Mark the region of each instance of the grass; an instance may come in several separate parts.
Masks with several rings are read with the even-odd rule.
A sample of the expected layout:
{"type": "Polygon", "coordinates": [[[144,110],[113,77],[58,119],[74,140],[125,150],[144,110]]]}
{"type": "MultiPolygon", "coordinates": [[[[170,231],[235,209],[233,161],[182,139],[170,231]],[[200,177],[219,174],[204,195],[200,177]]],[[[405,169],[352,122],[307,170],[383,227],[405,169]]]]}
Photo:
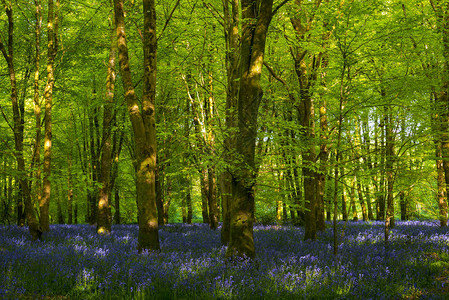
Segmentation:
{"type": "Polygon", "coordinates": [[[449,229],[438,227],[436,222],[424,221],[400,222],[392,229],[390,243],[386,249],[383,240],[383,222],[349,222],[342,235],[343,225],[339,225],[340,244],[338,257],[333,256],[331,227],[320,234],[316,242],[303,242],[304,228],[289,226],[255,226],[254,233],[257,255],[255,262],[243,261],[233,264],[224,259],[226,248],[220,245],[219,231],[214,231],[202,224],[187,225],[172,224],[160,227],[161,254],[137,255],[137,225],[115,225],[110,236],[98,236],[93,227],[86,225],[53,225],[42,241],[31,242],[27,229],[14,226],[0,226],[0,299],[419,299],[449,299],[449,229]]]}

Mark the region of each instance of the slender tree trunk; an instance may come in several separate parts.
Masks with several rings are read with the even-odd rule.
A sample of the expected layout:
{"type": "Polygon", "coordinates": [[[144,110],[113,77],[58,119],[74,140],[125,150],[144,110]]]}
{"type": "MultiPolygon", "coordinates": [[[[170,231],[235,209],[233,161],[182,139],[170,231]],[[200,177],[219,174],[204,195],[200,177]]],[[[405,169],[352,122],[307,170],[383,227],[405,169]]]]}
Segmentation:
{"type": "Polygon", "coordinates": [[[78,203],[75,203],[74,214],[74,224],[78,224],[78,203]]]}
{"type": "Polygon", "coordinates": [[[34,98],[33,96],[34,104],[35,126],[36,132],[33,155],[32,164],[32,169],[34,172],[35,181],[34,185],[35,187],[34,191],[36,196],[36,202],[41,203],[42,192],[41,171],[41,162],[40,158],[41,154],[41,138],[42,134],[41,129],[41,105],[39,92],[40,66],[40,40],[42,21],[42,17],[40,0],[35,0],[35,5],[36,9],[35,14],[35,42],[35,63],[34,82],[33,86],[34,90],[34,98]]]}
{"type": "Polygon", "coordinates": [[[45,128],[44,143],[43,183],[43,192],[41,202],[39,203],[40,211],[40,224],[43,231],[49,231],[49,209],[51,193],[51,183],[50,179],[51,173],[52,141],[52,115],[53,95],[54,81],[55,83],[54,72],[55,72],[54,63],[58,47],[58,16],[60,4],[59,5],[59,0],[56,0],[56,14],[54,10],[54,0],[48,0],[48,12],[47,33],[48,37],[47,62],[47,83],[44,91],[45,105],[45,117],[44,124],[45,128]]]}
{"type": "Polygon", "coordinates": [[[355,196],[356,184],[356,180],[354,177],[351,184],[350,200],[350,204],[352,211],[352,220],[354,221],[358,221],[358,215],[356,207],[355,196]]]}
{"type": "Polygon", "coordinates": [[[386,165],[385,163],[387,182],[387,209],[385,223],[385,240],[388,241],[388,229],[395,226],[393,194],[394,176],[393,164],[394,162],[394,140],[391,108],[386,108],[386,123],[385,127],[386,143],[386,165]]]}
{"type": "MultiPolygon", "coordinates": [[[[346,189],[343,188],[342,195],[342,199],[341,197],[342,203],[342,216],[344,221],[347,222],[348,220],[348,215],[347,202],[346,189]]],[[[344,173],[342,172],[341,172],[342,174],[344,173]]]]}
{"type": "Polygon", "coordinates": [[[325,99],[320,98],[320,110],[319,108],[320,115],[320,152],[319,156],[320,162],[320,171],[316,174],[317,196],[317,203],[318,207],[317,212],[317,230],[324,231],[326,227],[325,222],[325,192],[327,173],[328,152],[328,148],[327,143],[329,131],[327,122],[326,105],[325,99]]]}
{"type": "MultiPolygon", "coordinates": [[[[370,142],[371,144],[370,137],[369,128],[368,113],[363,119],[362,117],[363,139],[362,146],[361,148],[364,154],[363,159],[366,166],[365,170],[369,172],[370,175],[374,175],[372,171],[373,167],[371,159],[370,148],[370,142]]],[[[368,220],[374,220],[374,215],[373,215],[369,184],[367,182],[365,185],[365,195],[368,212],[368,220]]],[[[376,176],[369,176],[373,178],[372,179],[374,190],[376,190],[376,176]]]]}
{"type": "MultiPolygon", "coordinates": [[[[380,220],[385,220],[385,206],[386,202],[385,191],[385,173],[386,163],[385,165],[386,158],[385,160],[386,154],[386,149],[384,141],[385,139],[385,134],[383,128],[386,125],[381,122],[379,126],[383,129],[381,130],[380,145],[380,179],[378,189],[377,197],[376,201],[377,201],[378,210],[377,219],[380,220]]],[[[376,146],[376,154],[378,149],[376,146]]]]}
{"type": "Polygon", "coordinates": [[[357,176],[356,178],[357,192],[359,200],[360,205],[361,205],[363,221],[367,221],[368,220],[368,216],[367,207],[364,200],[362,189],[359,177],[357,176]]]}
{"type": "Polygon", "coordinates": [[[408,219],[407,214],[407,206],[405,197],[405,193],[406,192],[402,191],[399,193],[400,201],[400,205],[401,219],[402,221],[406,221],[408,219]]]}
{"type": "MultiPolygon", "coordinates": [[[[100,153],[100,149],[101,145],[98,142],[98,135],[95,135],[98,133],[99,129],[98,117],[96,116],[98,112],[97,108],[93,107],[92,109],[88,111],[89,140],[90,160],[89,166],[90,172],[91,185],[88,193],[89,205],[90,209],[89,222],[90,225],[94,225],[97,223],[98,209],[98,197],[99,193],[98,190],[97,185],[99,178],[99,172],[100,168],[98,156],[100,153]]],[[[95,102],[97,95],[96,81],[94,76],[93,81],[93,90],[92,94],[93,102],[95,102]]]]}
{"type": "Polygon", "coordinates": [[[15,156],[17,161],[18,181],[22,190],[25,207],[25,214],[28,224],[30,233],[33,240],[40,239],[42,233],[42,229],[39,224],[35,216],[31,198],[31,194],[28,181],[25,175],[26,174],[25,163],[23,155],[23,135],[20,134],[23,132],[23,122],[21,122],[21,118],[18,100],[16,77],[14,66],[13,32],[14,26],[12,3],[5,4],[5,9],[8,20],[8,39],[6,47],[0,34],[0,49],[6,61],[8,68],[11,90],[10,94],[13,114],[13,127],[15,147],[15,156]]]}
{"type": "Polygon", "coordinates": [[[156,202],[158,214],[158,225],[164,225],[164,177],[162,173],[162,169],[161,165],[159,165],[156,171],[156,202]]]}
{"type": "Polygon", "coordinates": [[[121,224],[121,218],[120,201],[120,190],[116,187],[114,190],[114,197],[115,211],[114,216],[115,224],[121,224]]]}
{"type": "Polygon", "coordinates": [[[160,251],[158,231],[158,219],[156,203],[155,178],[156,169],[156,147],[155,124],[155,108],[154,103],[156,83],[156,48],[157,44],[156,33],[156,17],[154,0],[143,0],[144,18],[143,44],[144,48],[144,88],[142,98],[142,109],[139,108],[139,102],[134,87],[131,76],[125,30],[123,0],[114,0],[116,27],[121,74],[129,115],[133,129],[135,144],[137,201],[139,230],[138,237],[138,252],[150,250],[160,251]]]}
{"type": "MultiPolygon", "coordinates": [[[[208,78],[208,94],[207,101],[205,106],[207,107],[206,111],[207,135],[207,149],[209,155],[213,155],[215,148],[215,140],[214,127],[216,120],[215,104],[215,100],[213,94],[213,78],[211,73],[209,71],[208,78]]],[[[217,200],[217,187],[215,165],[214,167],[213,162],[209,162],[207,171],[208,179],[208,195],[209,217],[209,222],[210,228],[214,230],[218,228],[219,216],[219,212],[217,200]]]]}
{"type": "Polygon", "coordinates": [[[113,115],[114,93],[116,76],[115,69],[115,65],[117,44],[114,29],[111,32],[111,43],[108,64],[106,90],[106,102],[104,106],[103,127],[102,144],[100,148],[102,153],[101,158],[100,181],[101,187],[99,193],[97,224],[97,234],[109,234],[111,230],[110,199],[111,191],[111,186],[110,177],[112,165],[112,135],[111,128],[113,115]]]}
{"type": "Polygon", "coordinates": [[[205,168],[201,170],[200,175],[201,194],[201,198],[202,202],[201,203],[203,223],[208,224],[209,224],[210,220],[209,216],[209,212],[208,208],[209,208],[208,202],[209,192],[209,185],[207,169],[206,170],[205,168]]]}
{"type": "Polygon", "coordinates": [[[192,223],[193,211],[192,201],[191,192],[191,180],[192,179],[188,178],[188,190],[186,196],[187,214],[187,221],[186,219],[187,224],[191,224],[192,223]]]}
{"type": "Polygon", "coordinates": [[[68,219],[67,223],[72,225],[73,221],[73,212],[72,208],[73,200],[73,192],[72,181],[73,183],[72,174],[72,156],[70,152],[69,153],[67,158],[68,162],[68,166],[67,173],[68,171],[67,182],[67,211],[68,219]]]}

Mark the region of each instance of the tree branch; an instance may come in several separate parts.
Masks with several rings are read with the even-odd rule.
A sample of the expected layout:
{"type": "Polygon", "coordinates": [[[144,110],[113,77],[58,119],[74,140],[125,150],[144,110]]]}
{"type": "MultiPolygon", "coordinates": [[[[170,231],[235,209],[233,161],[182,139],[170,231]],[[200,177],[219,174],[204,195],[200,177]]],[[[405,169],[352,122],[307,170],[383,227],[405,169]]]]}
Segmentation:
{"type": "Polygon", "coordinates": [[[280,8],[290,1],[291,0],[285,0],[281,3],[275,8],[274,9],[272,13],[272,16],[274,16],[280,8]]]}
{"type": "Polygon", "coordinates": [[[157,39],[158,42],[159,40],[162,36],[169,23],[172,18],[173,14],[180,2],[180,0],[178,0],[175,5],[166,21],[162,30],[157,39]]]}

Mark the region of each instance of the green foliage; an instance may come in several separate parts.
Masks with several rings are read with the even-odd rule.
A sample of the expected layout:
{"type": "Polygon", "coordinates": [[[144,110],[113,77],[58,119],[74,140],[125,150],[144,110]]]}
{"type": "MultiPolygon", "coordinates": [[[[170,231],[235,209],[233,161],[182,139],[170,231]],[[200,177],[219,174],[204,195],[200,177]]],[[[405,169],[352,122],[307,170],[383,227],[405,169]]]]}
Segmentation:
{"type": "MultiPolygon", "coordinates": [[[[382,154],[385,149],[384,110],[387,106],[394,116],[393,129],[395,142],[394,157],[396,214],[400,212],[398,196],[401,191],[405,192],[411,218],[433,218],[437,217],[434,138],[437,133],[431,123],[432,111],[441,112],[431,102],[432,91],[441,84],[442,47],[441,32],[435,29],[436,17],[429,3],[415,0],[407,1],[358,0],[349,2],[327,1],[318,7],[312,2],[303,3],[301,8],[292,0],[279,10],[273,19],[268,36],[265,60],[278,79],[265,68],[262,79],[264,97],[260,108],[256,160],[258,171],[256,186],[257,218],[260,222],[278,222],[276,211],[277,200],[285,203],[288,210],[300,210],[304,207],[301,153],[314,141],[318,153],[322,134],[319,121],[319,103],[326,102],[329,133],[325,132],[330,156],[324,168],[328,181],[326,185],[326,204],[332,199],[335,156],[340,99],[343,99],[342,160],[338,168],[345,172],[339,180],[338,200],[355,175],[362,184],[364,197],[376,211],[376,197],[386,189],[377,185],[386,172],[382,154]],[[297,48],[305,51],[305,62],[311,64],[320,52],[328,65],[319,68],[316,82],[310,89],[315,107],[315,138],[307,140],[298,120],[302,109],[297,102],[291,102],[291,94],[298,100],[301,94],[292,54],[297,48]],[[298,38],[291,22],[291,17],[300,18],[304,24],[313,16],[309,30],[304,38],[298,38]],[[287,176],[297,176],[298,181],[289,186],[287,176]]],[[[193,201],[193,221],[202,222],[201,205],[200,170],[215,166],[218,179],[223,172],[233,171],[225,156],[224,139],[235,134],[237,129],[226,130],[226,60],[221,1],[192,1],[157,1],[158,73],[156,113],[158,149],[157,156],[164,201],[170,201],[169,222],[181,222],[183,201],[190,189],[193,201]],[[209,123],[205,116],[206,101],[210,96],[215,102],[215,119],[209,123]],[[212,146],[206,139],[209,132],[214,134],[215,142],[212,146]],[[195,130],[194,117],[199,119],[199,137],[195,130]]],[[[57,56],[56,80],[53,111],[53,180],[59,188],[53,193],[50,211],[55,221],[57,212],[56,197],[64,204],[68,191],[68,156],[72,157],[73,166],[71,171],[74,203],[78,205],[78,219],[83,222],[88,212],[87,196],[98,189],[93,166],[101,153],[103,108],[110,32],[113,20],[111,3],[89,0],[74,2],[63,2],[61,7],[60,50],[57,56]]],[[[33,77],[26,74],[34,71],[34,6],[25,1],[15,1],[14,6],[14,59],[20,97],[24,102],[24,155],[27,166],[31,166],[35,129],[33,110],[33,77]]],[[[133,140],[119,74],[115,90],[115,123],[111,128],[111,134],[123,137],[115,188],[120,190],[123,222],[136,222],[133,140]]],[[[16,213],[17,201],[9,199],[18,193],[8,193],[10,177],[13,187],[21,175],[32,179],[39,166],[27,168],[27,174],[18,174],[15,168],[10,91],[7,65],[2,57],[0,61],[0,106],[3,116],[0,120],[0,198],[10,206],[6,210],[16,213]]],[[[134,73],[136,92],[140,95],[142,91],[142,10],[140,2],[129,1],[125,3],[128,46],[130,50],[130,68],[134,73]]],[[[40,93],[42,97],[46,74],[46,34],[44,25],[41,35],[40,93]]],[[[0,13],[0,30],[3,39],[7,38],[7,16],[0,13]]],[[[321,162],[317,159],[313,170],[323,172],[321,162]]],[[[46,10],[45,5],[42,11],[45,26],[46,10]]]]}

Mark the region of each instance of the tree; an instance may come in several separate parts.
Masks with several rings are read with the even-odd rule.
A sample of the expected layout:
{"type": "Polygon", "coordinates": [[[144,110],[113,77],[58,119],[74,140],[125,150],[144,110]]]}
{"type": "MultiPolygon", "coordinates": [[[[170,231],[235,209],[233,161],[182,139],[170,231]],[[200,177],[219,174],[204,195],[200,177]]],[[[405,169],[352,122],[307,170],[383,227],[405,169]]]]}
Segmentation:
{"type": "Polygon", "coordinates": [[[101,234],[108,234],[111,230],[110,200],[111,190],[111,178],[112,156],[112,134],[111,130],[113,114],[114,95],[115,79],[116,79],[115,66],[117,43],[114,30],[111,30],[111,46],[109,55],[107,75],[106,100],[104,107],[103,126],[103,138],[101,144],[102,153],[101,157],[100,180],[102,186],[99,193],[97,225],[97,232],[101,234]]]}
{"type": "Polygon", "coordinates": [[[121,77],[128,109],[129,116],[133,129],[135,145],[135,163],[137,198],[139,231],[138,238],[138,253],[147,250],[159,251],[158,220],[156,202],[155,180],[156,166],[156,143],[155,112],[156,66],[156,52],[157,48],[156,29],[156,13],[154,0],[143,0],[144,27],[143,38],[144,62],[144,84],[141,102],[141,108],[132,82],[124,20],[124,5],[123,0],[114,0],[115,17],[121,77]]]}
{"type": "Polygon", "coordinates": [[[59,0],[56,0],[56,13],[54,10],[54,0],[48,0],[48,9],[47,32],[48,43],[47,56],[47,81],[44,92],[45,104],[45,113],[44,122],[45,120],[44,149],[43,176],[43,192],[41,200],[39,204],[40,210],[40,225],[44,231],[49,231],[49,210],[51,190],[51,179],[50,181],[51,171],[52,143],[52,117],[53,93],[55,78],[54,74],[55,70],[55,59],[58,49],[58,41],[59,11],[60,4],[59,0]]]}
{"type": "Polygon", "coordinates": [[[3,1],[4,6],[8,21],[8,36],[7,44],[5,45],[0,34],[0,49],[7,64],[10,82],[10,92],[13,114],[13,127],[15,147],[15,155],[17,162],[18,179],[23,193],[25,208],[25,213],[29,228],[29,230],[33,240],[40,239],[43,229],[39,224],[35,216],[31,197],[31,193],[29,189],[29,183],[25,175],[25,162],[23,152],[23,123],[21,120],[22,117],[19,109],[16,74],[14,66],[14,50],[13,46],[14,30],[14,23],[12,2],[7,3],[3,1]]]}
{"type": "MultiPolygon", "coordinates": [[[[435,98],[439,103],[435,106],[443,109],[443,111],[438,111],[437,113],[441,114],[441,139],[440,137],[441,145],[441,155],[443,163],[443,168],[445,176],[446,190],[449,185],[449,136],[448,132],[449,128],[449,51],[449,10],[447,1],[443,0],[429,0],[437,18],[437,30],[441,37],[443,60],[440,84],[441,84],[436,91],[437,97],[435,98]]],[[[439,217],[441,226],[447,226],[447,199],[445,201],[440,198],[439,203],[440,210],[439,217]]]]}
{"type": "Polygon", "coordinates": [[[238,129],[235,152],[239,166],[235,166],[232,181],[232,191],[233,195],[231,207],[230,236],[226,257],[240,256],[255,257],[255,251],[253,237],[253,229],[255,202],[254,187],[256,177],[255,170],[255,149],[257,133],[257,119],[259,107],[263,93],[260,84],[268,28],[272,18],[273,8],[273,1],[242,0],[241,4],[242,16],[242,32],[240,52],[240,85],[238,101],[238,129]]]}

